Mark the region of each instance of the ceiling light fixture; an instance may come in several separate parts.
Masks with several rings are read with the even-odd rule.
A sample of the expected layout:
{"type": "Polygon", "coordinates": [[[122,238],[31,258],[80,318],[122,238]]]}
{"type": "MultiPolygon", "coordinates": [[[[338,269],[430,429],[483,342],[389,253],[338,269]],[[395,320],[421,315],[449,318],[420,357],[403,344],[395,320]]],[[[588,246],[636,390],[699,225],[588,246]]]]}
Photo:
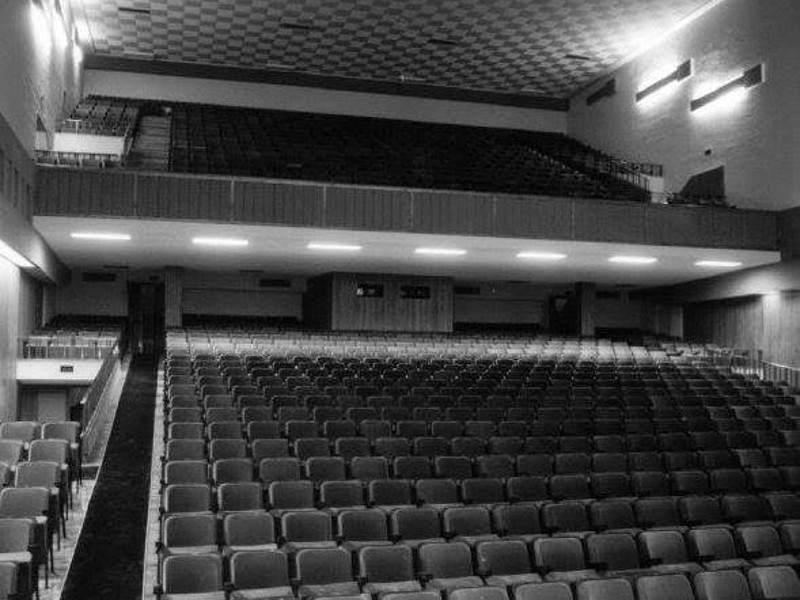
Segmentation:
{"type": "Polygon", "coordinates": [[[77,239],[104,241],[130,241],[132,237],[128,234],[117,233],[85,232],[75,232],[70,234],[72,238],[77,239]]]}
{"type": "Polygon", "coordinates": [[[609,262],[620,264],[625,264],[638,265],[651,264],[657,262],[657,258],[640,256],[618,255],[617,256],[613,256],[608,259],[609,262]]]}
{"type": "Polygon", "coordinates": [[[665,76],[662,77],[635,94],[635,99],[638,102],[667,87],[671,84],[676,83],[690,76],[692,72],[691,60],[686,60],[665,76]]]}
{"type": "Polygon", "coordinates": [[[536,260],[549,261],[555,261],[564,259],[568,256],[566,254],[550,252],[530,252],[524,251],[517,254],[517,258],[536,260]]]}
{"type": "Polygon", "coordinates": [[[312,242],[307,245],[307,248],[311,250],[329,251],[336,252],[356,252],[362,250],[362,246],[350,244],[328,243],[318,243],[312,242]]]}
{"type": "Polygon", "coordinates": [[[229,238],[199,237],[192,238],[192,243],[196,245],[204,245],[218,247],[243,247],[248,246],[249,241],[245,239],[229,238]]]}
{"type": "Polygon", "coordinates": [[[744,264],[740,261],[710,260],[701,260],[694,263],[695,266],[713,268],[733,268],[741,266],[744,264]]]}
{"type": "Polygon", "coordinates": [[[35,268],[35,265],[29,261],[23,256],[4,242],[0,240],[0,258],[3,258],[7,260],[18,267],[26,269],[31,269],[35,268]]]}
{"type": "Polygon", "coordinates": [[[727,96],[736,93],[740,94],[745,90],[763,82],[763,69],[761,63],[747,70],[739,77],[706,94],[691,101],[690,106],[691,111],[696,111],[727,96]]]}
{"type": "Polygon", "coordinates": [[[426,255],[451,256],[459,256],[464,255],[468,252],[462,249],[444,248],[439,248],[424,247],[420,248],[417,248],[413,251],[417,254],[426,255]]]}

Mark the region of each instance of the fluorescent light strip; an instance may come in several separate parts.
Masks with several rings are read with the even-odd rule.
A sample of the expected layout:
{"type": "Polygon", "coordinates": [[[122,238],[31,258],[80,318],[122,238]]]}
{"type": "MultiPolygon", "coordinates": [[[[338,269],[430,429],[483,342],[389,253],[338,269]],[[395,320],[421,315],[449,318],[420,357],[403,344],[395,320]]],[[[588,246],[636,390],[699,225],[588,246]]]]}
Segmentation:
{"type": "Polygon", "coordinates": [[[18,267],[26,269],[32,269],[36,266],[4,242],[0,240],[0,258],[3,258],[7,260],[18,267]]]}
{"type": "Polygon", "coordinates": [[[733,268],[741,266],[744,264],[740,261],[709,260],[702,260],[694,263],[695,266],[713,268],[733,268]]]}
{"type": "Polygon", "coordinates": [[[450,256],[458,256],[465,255],[468,251],[460,249],[444,248],[424,248],[417,248],[414,250],[415,254],[427,255],[450,256]]]}
{"type": "Polygon", "coordinates": [[[335,252],[339,251],[346,252],[354,252],[362,250],[362,246],[350,244],[326,243],[316,243],[312,242],[307,245],[307,248],[311,250],[330,251],[335,252]]]}
{"type": "Polygon", "coordinates": [[[555,261],[564,259],[568,256],[566,254],[550,252],[530,252],[524,251],[517,254],[517,258],[534,260],[549,261],[555,261]]]}
{"type": "Polygon", "coordinates": [[[245,239],[229,238],[216,238],[196,237],[192,239],[192,243],[196,245],[204,245],[218,247],[241,247],[248,246],[249,241],[245,239]]]}
{"type": "Polygon", "coordinates": [[[698,98],[694,99],[690,102],[690,111],[696,111],[708,105],[733,92],[740,91],[754,86],[763,82],[763,72],[762,65],[759,64],[747,70],[738,78],[733,80],[713,91],[698,98]]]}
{"type": "Polygon", "coordinates": [[[617,255],[619,256],[613,256],[609,258],[609,262],[621,264],[639,264],[637,265],[651,264],[657,262],[657,258],[651,257],[617,255]]]}
{"type": "Polygon", "coordinates": [[[692,71],[691,68],[691,60],[687,60],[678,66],[669,74],[646,87],[635,94],[635,99],[638,102],[662,89],[672,83],[678,82],[690,76],[692,71]]]}
{"type": "Polygon", "coordinates": [[[85,232],[77,232],[75,233],[71,233],[71,237],[75,239],[97,240],[102,241],[130,241],[132,237],[128,234],[114,233],[99,233],[85,232]]]}

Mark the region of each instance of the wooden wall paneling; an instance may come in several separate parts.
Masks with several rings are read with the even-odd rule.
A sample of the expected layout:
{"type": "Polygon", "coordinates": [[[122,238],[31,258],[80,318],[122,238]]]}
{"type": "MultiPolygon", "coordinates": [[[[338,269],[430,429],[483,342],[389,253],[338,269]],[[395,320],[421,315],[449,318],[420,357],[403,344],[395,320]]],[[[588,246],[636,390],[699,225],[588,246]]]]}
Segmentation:
{"type": "Polygon", "coordinates": [[[0,259],[0,421],[16,419],[17,406],[17,392],[16,371],[20,314],[20,285],[21,275],[19,269],[4,259],[0,259]]]}
{"type": "Polygon", "coordinates": [[[411,192],[404,190],[327,186],[325,194],[325,226],[336,227],[383,231],[407,231],[412,225],[411,192]]]}
{"type": "Polygon", "coordinates": [[[494,211],[494,197],[487,194],[474,194],[457,192],[436,192],[414,191],[414,212],[413,227],[414,231],[437,233],[471,235],[489,235],[493,234],[494,211]]]}
{"type": "Polygon", "coordinates": [[[316,227],[323,226],[323,187],[318,185],[265,182],[247,180],[234,182],[234,193],[232,220],[241,222],[316,227]]]}
{"type": "Polygon", "coordinates": [[[573,219],[574,229],[572,238],[578,240],[609,242],[617,241],[623,239],[630,243],[646,243],[645,210],[645,205],[633,203],[628,204],[582,200],[575,200],[571,202],[573,213],[573,219]]]}
{"type": "Polygon", "coordinates": [[[494,234],[503,237],[513,237],[555,239],[571,239],[573,234],[572,229],[572,217],[571,202],[562,198],[557,198],[526,196],[498,196],[496,204],[494,234]]]}
{"type": "Polygon", "coordinates": [[[51,169],[39,169],[37,173],[37,183],[35,197],[35,214],[58,215],[84,215],[127,216],[132,214],[134,205],[134,174],[109,171],[86,171],[51,169]]]}
{"type": "Polygon", "coordinates": [[[645,217],[645,224],[648,242],[660,245],[684,245],[695,246],[699,245],[715,247],[721,245],[712,238],[711,233],[713,229],[713,217],[717,210],[698,207],[692,207],[657,205],[648,206],[645,217]]]}
{"type": "Polygon", "coordinates": [[[147,174],[141,174],[138,179],[137,208],[139,217],[203,220],[229,222],[231,215],[231,187],[230,180],[214,178],[189,178],[147,174]]]}

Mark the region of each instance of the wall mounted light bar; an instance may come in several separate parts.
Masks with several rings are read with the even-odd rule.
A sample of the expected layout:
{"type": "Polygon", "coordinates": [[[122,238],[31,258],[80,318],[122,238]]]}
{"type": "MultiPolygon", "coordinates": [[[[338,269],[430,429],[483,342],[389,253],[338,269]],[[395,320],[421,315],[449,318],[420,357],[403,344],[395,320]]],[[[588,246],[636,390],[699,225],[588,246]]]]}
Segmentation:
{"type": "Polygon", "coordinates": [[[203,245],[217,247],[243,247],[248,246],[249,241],[245,239],[229,238],[199,237],[192,238],[192,243],[196,245],[203,245]]]}
{"type": "Polygon", "coordinates": [[[318,243],[312,242],[307,245],[307,248],[311,250],[339,252],[353,252],[362,250],[362,246],[349,244],[325,243],[318,243]]]}
{"type": "Polygon", "coordinates": [[[756,85],[763,81],[763,69],[761,63],[747,70],[739,77],[733,80],[711,92],[691,101],[690,106],[691,111],[695,111],[704,107],[735,91],[747,89],[756,85]]]}
{"type": "Polygon", "coordinates": [[[639,91],[635,95],[635,100],[638,102],[671,84],[678,82],[690,76],[692,72],[691,65],[691,60],[687,60],[678,66],[670,73],[639,91]]]}
{"type": "Polygon", "coordinates": [[[36,266],[4,242],[0,240],[0,257],[7,260],[18,267],[26,269],[32,269],[36,266]]]}
{"type": "Polygon", "coordinates": [[[72,238],[77,239],[100,241],[130,241],[132,237],[128,234],[118,233],[92,232],[76,232],[70,234],[72,238]]]}

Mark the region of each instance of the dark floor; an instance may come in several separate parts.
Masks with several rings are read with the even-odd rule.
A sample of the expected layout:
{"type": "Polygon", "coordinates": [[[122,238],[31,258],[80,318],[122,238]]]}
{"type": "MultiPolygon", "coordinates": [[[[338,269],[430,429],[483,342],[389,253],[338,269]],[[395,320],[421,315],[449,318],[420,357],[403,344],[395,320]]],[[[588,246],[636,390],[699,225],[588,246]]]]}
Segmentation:
{"type": "Polygon", "coordinates": [[[156,362],[150,357],[138,357],[133,360],[124,386],[104,460],[61,597],[65,600],[88,600],[97,599],[134,600],[141,597],[142,590],[143,560],[147,518],[153,424],[156,386],[156,362]]]}

